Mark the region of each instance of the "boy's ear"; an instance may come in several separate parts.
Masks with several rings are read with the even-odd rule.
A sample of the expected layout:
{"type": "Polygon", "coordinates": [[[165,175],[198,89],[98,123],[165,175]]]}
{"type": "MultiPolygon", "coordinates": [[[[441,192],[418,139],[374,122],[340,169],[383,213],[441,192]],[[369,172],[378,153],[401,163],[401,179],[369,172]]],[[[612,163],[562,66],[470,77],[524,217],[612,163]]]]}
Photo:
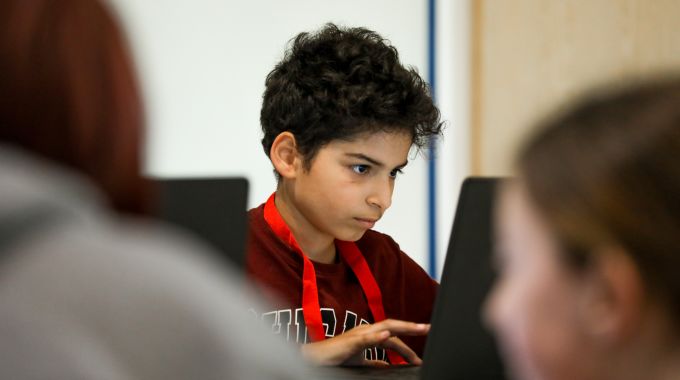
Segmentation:
{"type": "Polygon", "coordinates": [[[297,147],[295,136],[289,132],[282,132],[273,141],[270,151],[270,159],[276,170],[283,178],[295,178],[301,166],[301,159],[297,147]]]}
{"type": "Polygon", "coordinates": [[[586,332],[600,342],[606,345],[618,345],[633,335],[640,324],[643,317],[644,297],[644,284],[640,274],[633,260],[623,249],[615,247],[607,247],[596,251],[593,260],[592,267],[587,269],[585,289],[583,296],[583,324],[586,332]]]}

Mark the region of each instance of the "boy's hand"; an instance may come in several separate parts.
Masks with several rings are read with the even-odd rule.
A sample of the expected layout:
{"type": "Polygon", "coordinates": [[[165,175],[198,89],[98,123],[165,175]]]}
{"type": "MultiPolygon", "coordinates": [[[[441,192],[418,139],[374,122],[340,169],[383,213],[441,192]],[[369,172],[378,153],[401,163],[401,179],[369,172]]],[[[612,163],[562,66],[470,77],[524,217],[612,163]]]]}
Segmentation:
{"type": "Polygon", "coordinates": [[[387,365],[385,361],[373,360],[365,360],[364,355],[364,350],[376,346],[397,351],[408,363],[420,365],[423,361],[402,341],[396,335],[407,335],[411,336],[426,335],[430,328],[430,324],[420,324],[398,320],[387,319],[374,324],[358,326],[340,335],[317,342],[302,345],[302,353],[304,358],[317,365],[323,365],[376,366],[387,365]]]}

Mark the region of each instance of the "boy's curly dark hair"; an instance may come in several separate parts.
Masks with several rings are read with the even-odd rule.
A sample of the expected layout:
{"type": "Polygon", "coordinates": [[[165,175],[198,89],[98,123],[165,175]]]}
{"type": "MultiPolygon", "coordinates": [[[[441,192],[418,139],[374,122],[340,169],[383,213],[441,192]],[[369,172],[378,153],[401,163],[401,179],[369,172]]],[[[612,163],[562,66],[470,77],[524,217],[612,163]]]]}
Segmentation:
{"type": "Polygon", "coordinates": [[[413,142],[419,149],[426,145],[431,138],[441,133],[442,124],[439,111],[435,106],[429,92],[429,87],[413,67],[406,68],[400,64],[397,50],[375,32],[364,28],[342,28],[330,23],[315,33],[300,33],[294,39],[291,48],[287,50],[283,60],[267,75],[260,119],[264,135],[261,143],[268,156],[273,142],[281,132],[288,131],[295,136],[298,148],[304,156],[307,169],[311,166],[311,161],[321,147],[336,139],[350,139],[362,133],[383,131],[408,133],[413,137],[413,142]]]}

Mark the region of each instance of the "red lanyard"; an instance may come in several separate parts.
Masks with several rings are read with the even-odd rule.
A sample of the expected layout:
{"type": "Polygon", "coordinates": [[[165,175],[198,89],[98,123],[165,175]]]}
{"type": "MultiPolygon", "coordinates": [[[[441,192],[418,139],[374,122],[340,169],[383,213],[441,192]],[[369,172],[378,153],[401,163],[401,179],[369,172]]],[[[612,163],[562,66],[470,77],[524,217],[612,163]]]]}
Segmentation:
{"type": "MultiPolygon", "coordinates": [[[[314,267],[311,261],[302,251],[290,230],[278,211],[275,204],[275,193],[273,193],[266,202],[264,209],[264,217],[266,221],[278,237],[300,255],[304,263],[302,281],[302,306],[304,319],[312,341],[320,341],[325,339],[326,335],[323,327],[318,296],[318,291],[314,267]]],[[[354,242],[336,240],[335,243],[341,257],[350,267],[358,279],[367,301],[375,322],[381,321],[385,319],[381,292],[364,257],[354,242]]],[[[404,364],[407,362],[394,351],[386,350],[391,364],[404,364]]]]}

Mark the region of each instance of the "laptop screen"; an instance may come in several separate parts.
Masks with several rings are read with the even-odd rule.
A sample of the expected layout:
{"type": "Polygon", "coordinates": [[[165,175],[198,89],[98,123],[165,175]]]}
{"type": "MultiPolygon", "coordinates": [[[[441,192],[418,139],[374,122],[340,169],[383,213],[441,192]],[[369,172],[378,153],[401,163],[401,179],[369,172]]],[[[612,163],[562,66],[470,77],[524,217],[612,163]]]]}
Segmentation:
{"type": "Polygon", "coordinates": [[[247,223],[246,219],[248,186],[247,179],[234,177],[226,178],[156,179],[158,190],[158,201],[155,214],[160,218],[187,230],[195,234],[200,238],[212,245],[225,258],[240,268],[244,267],[245,257],[245,244],[247,223]]]}
{"type": "Polygon", "coordinates": [[[501,180],[494,178],[469,178],[464,181],[461,190],[442,275],[442,281],[433,312],[432,329],[429,333],[425,351],[422,372],[422,379],[505,379],[504,370],[493,337],[483,324],[482,317],[482,305],[494,279],[494,274],[491,267],[493,212],[495,190],[501,180]]]}

